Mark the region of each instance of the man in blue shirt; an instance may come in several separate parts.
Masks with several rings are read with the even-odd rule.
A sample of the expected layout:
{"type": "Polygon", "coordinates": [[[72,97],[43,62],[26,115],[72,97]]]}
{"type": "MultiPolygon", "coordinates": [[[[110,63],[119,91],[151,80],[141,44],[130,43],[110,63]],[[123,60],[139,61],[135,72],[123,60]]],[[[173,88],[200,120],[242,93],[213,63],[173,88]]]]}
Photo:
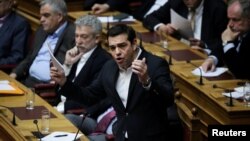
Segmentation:
{"type": "Polygon", "coordinates": [[[50,62],[51,58],[48,49],[49,46],[53,52],[55,56],[61,64],[62,62],[63,64],[66,51],[74,46],[74,36],[75,26],[71,23],[66,20],[67,12],[67,8],[65,2],[60,0],[42,0],[40,3],[40,14],[41,16],[40,21],[42,26],[37,30],[35,35],[34,42],[32,50],[28,55],[12,72],[10,76],[19,80],[29,87],[33,87],[36,83],[51,83],[50,72],[50,62]]]}

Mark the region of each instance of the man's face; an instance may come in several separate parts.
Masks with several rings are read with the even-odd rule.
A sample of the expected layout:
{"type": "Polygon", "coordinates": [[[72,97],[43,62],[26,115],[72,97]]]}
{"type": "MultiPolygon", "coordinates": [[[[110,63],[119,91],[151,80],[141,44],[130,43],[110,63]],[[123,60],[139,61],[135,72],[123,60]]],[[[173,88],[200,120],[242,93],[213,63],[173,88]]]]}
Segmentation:
{"type": "Polygon", "coordinates": [[[241,8],[238,2],[236,2],[234,3],[228,7],[227,13],[229,20],[229,21],[228,25],[233,32],[240,32],[240,34],[243,34],[247,32],[248,30],[249,32],[250,26],[250,19],[248,18],[242,17],[241,14],[241,8]]]}
{"type": "Polygon", "coordinates": [[[193,9],[197,8],[202,0],[183,0],[184,3],[188,8],[193,9]]]}
{"type": "Polygon", "coordinates": [[[126,69],[131,66],[133,59],[134,61],[135,56],[136,44],[136,39],[132,44],[128,41],[127,37],[128,38],[126,34],[121,34],[114,37],[108,37],[109,49],[113,57],[117,64],[120,68],[126,69]]]}
{"type": "Polygon", "coordinates": [[[57,13],[52,11],[52,7],[50,5],[47,4],[43,5],[40,9],[40,21],[42,25],[44,30],[49,33],[53,33],[59,26],[61,21],[62,21],[63,17],[62,14],[57,13]]]}
{"type": "Polygon", "coordinates": [[[0,0],[0,18],[4,16],[6,16],[4,15],[8,13],[6,12],[9,12],[11,10],[13,3],[13,1],[11,0],[0,0]]]}
{"type": "Polygon", "coordinates": [[[92,49],[93,48],[99,43],[100,37],[99,35],[95,35],[95,33],[94,33],[92,28],[89,26],[76,26],[75,37],[76,45],[78,48],[80,52],[86,52],[92,49]]]}

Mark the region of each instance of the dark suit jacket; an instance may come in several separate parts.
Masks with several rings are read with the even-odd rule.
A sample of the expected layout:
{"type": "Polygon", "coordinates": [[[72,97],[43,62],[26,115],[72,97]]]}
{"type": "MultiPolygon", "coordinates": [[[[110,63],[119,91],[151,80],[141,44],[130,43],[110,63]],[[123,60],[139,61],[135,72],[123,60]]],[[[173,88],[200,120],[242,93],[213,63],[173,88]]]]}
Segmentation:
{"type": "MultiPolygon", "coordinates": [[[[43,29],[42,27],[39,27],[37,31],[36,32],[35,37],[33,43],[32,49],[27,56],[13,71],[13,72],[17,74],[17,79],[22,78],[28,75],[29,73],[29,69],[37,55],[41,48],[48,35],[43,29]]],[[[71,23],[69,21],[65,29],[59,38],[56,45],[54,53],[55,56],[61,64],[62,62],[63,64],[64,60],[66,51],[73,47],[75,43],[74,41],[75,31],[75,26],[71,23]]]]}
{"type": "Polygon", "coordinates": [[[172,105],[174,101],[173,94],[173,89],[171,80],[170,75],[169,67],[166,61],[160,58],[148,53],[144,50],[138,59],[146,58],[147,62],[149,75],[152,81],[151,85],[150,90],[146,90],[139,81],[137,74],[132,74],[129,90],[127,106],[125,108],[116,90],[116,83],[119,73],[119,69],[115,61],[113,60],[108,61],[104,66],[97,80],[86,88],[80,88],[66,83],[68,89],[62,88],[70,97],[81,100],[92,99],[95,101],[103,98],[107,95],[110,99],[114,108],[116,111],[118,120],[116,126],[117,124],[117,131],[115,135],[116,141],[123,141],[125,137],[126,130],[130,141],[150,141],[154,140],[161,141],[167,141],[166,133],[168,121],[167,116],[166,110],[168,106],[172,105]],[[71,92],[74,91],[74,94],[71,92]]]}
{"type": "Polygon", "coordinates": [[[97,4],[102,4],[107,2],[107,0],[84,0],[83,5],[83,10],[91,10],[91,8],[94,4],[99,3],[97,4]]]}
{"type": "MultiPolygon", "coordinates": [[[[85,87],[91,84],[97,77],[101,69],[105,63],[107,61],[112,58],[111,57],[110,54],[99,45],[93,52],[89,58],[84,66],[79,73],[76,78],[75,77],[75,74],[77,67],[78,62],[73,65],[69,75],[68,75],[67,79],[68,83],[72,83],[73,84],[71,85],[76,85],[80,87],[85,87]],[[72,81],[74,78],[76,79],[72,82],[72,81]]],[[[93,103],[83,102],[79,101],[82,105],[87,107],[93,105],[93,103]]],[[[58,93],[60,95],[65,95],[63,91],[59,90],[58,93]]],[[[72,100],[68,97],[66,102],[66,104],[68,100],[72,100]]],[[[70,106],[69,104],[68,106],[70,106]]]]}
{"type": "MultiPolygon", "coordinates": [[[[214,52],[212,52],[212,55],[215,55],[219,60],[221,66],[222,64],[226,65],[235,77],[239,79],[246,79],[250,80],[250,68],[249,63],[246,62],[249,60],[250,60],[250,47],[249,49],[250,41],[250,32],[248,32],[246,36],[247,37],[244,37],[241,43],[239,52],[236,51],[236,46],[237,48],[236,44],[235,47],[230,49],[225,53],[223,52],[223,48],[220,44],[220,48],[219,48],[214,52]]],[[[236,42],[238,41],[234,41],[234,43],[236,42]]]]}
{"type": "MultiPolygon", "coordinates": [[[[201,30],[201,40],[205,42],[208,46],[211,50],[212,49],[216,46],[218,42],[221,43],[221,36],[222,32],[226,29],[228,20],[227,17],[227,13],[226,6],[224,2],[220,0],[204,0],[204,5],[201,30]]],[[[170,23],[170,8],[174,9],[177,13],[186,18],[187,18],[188,14],[188,9],[184,3],[183,0],[169,0],[165,5],[156,11],[146,17],[143,22],[143,25],[150,30],[153,31],[154,26],[155,26],[160,23],[164,23],[165,24],[170,23]]]]}
{"type": "Polygon", "coordinates": [[[0,65],[3,64],[18,64],[25,56],[25,51],[27,44],[28,39],[30,32],[30,26],[26,20],[18,15],[13,11],[10,14],[5,20],[2,27],[0,29],[0,36],[1,34],[0,43],[0,65]]]}
{"type": "Polygon", "coordinates": [[[107,2],[110,6],[113,9],[123,12],[133,15],[136,19],[141,21],[143,20],[144,16],[148,11],[154,3],[156,1],[154,0],[108,0],[107,2]],[[136,7],[131,6],[130,4],[134,2],[134,3],[136,2],[141,4],[138,6],[134,6],[136,7]],[[130,8],[130,9],[128,8],[129,6],[130,8]]]}

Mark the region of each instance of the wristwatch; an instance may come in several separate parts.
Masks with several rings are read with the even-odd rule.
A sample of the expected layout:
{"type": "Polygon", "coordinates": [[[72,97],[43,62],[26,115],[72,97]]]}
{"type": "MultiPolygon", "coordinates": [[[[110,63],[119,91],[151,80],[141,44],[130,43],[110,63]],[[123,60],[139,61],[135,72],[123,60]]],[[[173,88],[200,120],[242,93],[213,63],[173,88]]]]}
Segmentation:
{"type": "Polygon", "coordinates": [[[151,83],[151,78],[150,77],[145,81],[147,82],[143,84],[143,87],[148,87],[151,83]]]}

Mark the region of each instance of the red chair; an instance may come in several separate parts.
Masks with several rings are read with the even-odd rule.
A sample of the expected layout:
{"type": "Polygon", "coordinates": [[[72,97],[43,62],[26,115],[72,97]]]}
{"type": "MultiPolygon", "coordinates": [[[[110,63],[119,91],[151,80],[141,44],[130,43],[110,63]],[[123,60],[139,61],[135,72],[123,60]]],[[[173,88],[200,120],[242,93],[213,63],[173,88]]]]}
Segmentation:
{"type": "Polygon", "coordinates": [[[58,97],[56,93],[56,84],[54,83],[44,84],[45,83],[41,84],[36,84],[34,87],[36,95],[37,94],[46,101],[53,106],[56,106],[58,102],[58,97]]]}

